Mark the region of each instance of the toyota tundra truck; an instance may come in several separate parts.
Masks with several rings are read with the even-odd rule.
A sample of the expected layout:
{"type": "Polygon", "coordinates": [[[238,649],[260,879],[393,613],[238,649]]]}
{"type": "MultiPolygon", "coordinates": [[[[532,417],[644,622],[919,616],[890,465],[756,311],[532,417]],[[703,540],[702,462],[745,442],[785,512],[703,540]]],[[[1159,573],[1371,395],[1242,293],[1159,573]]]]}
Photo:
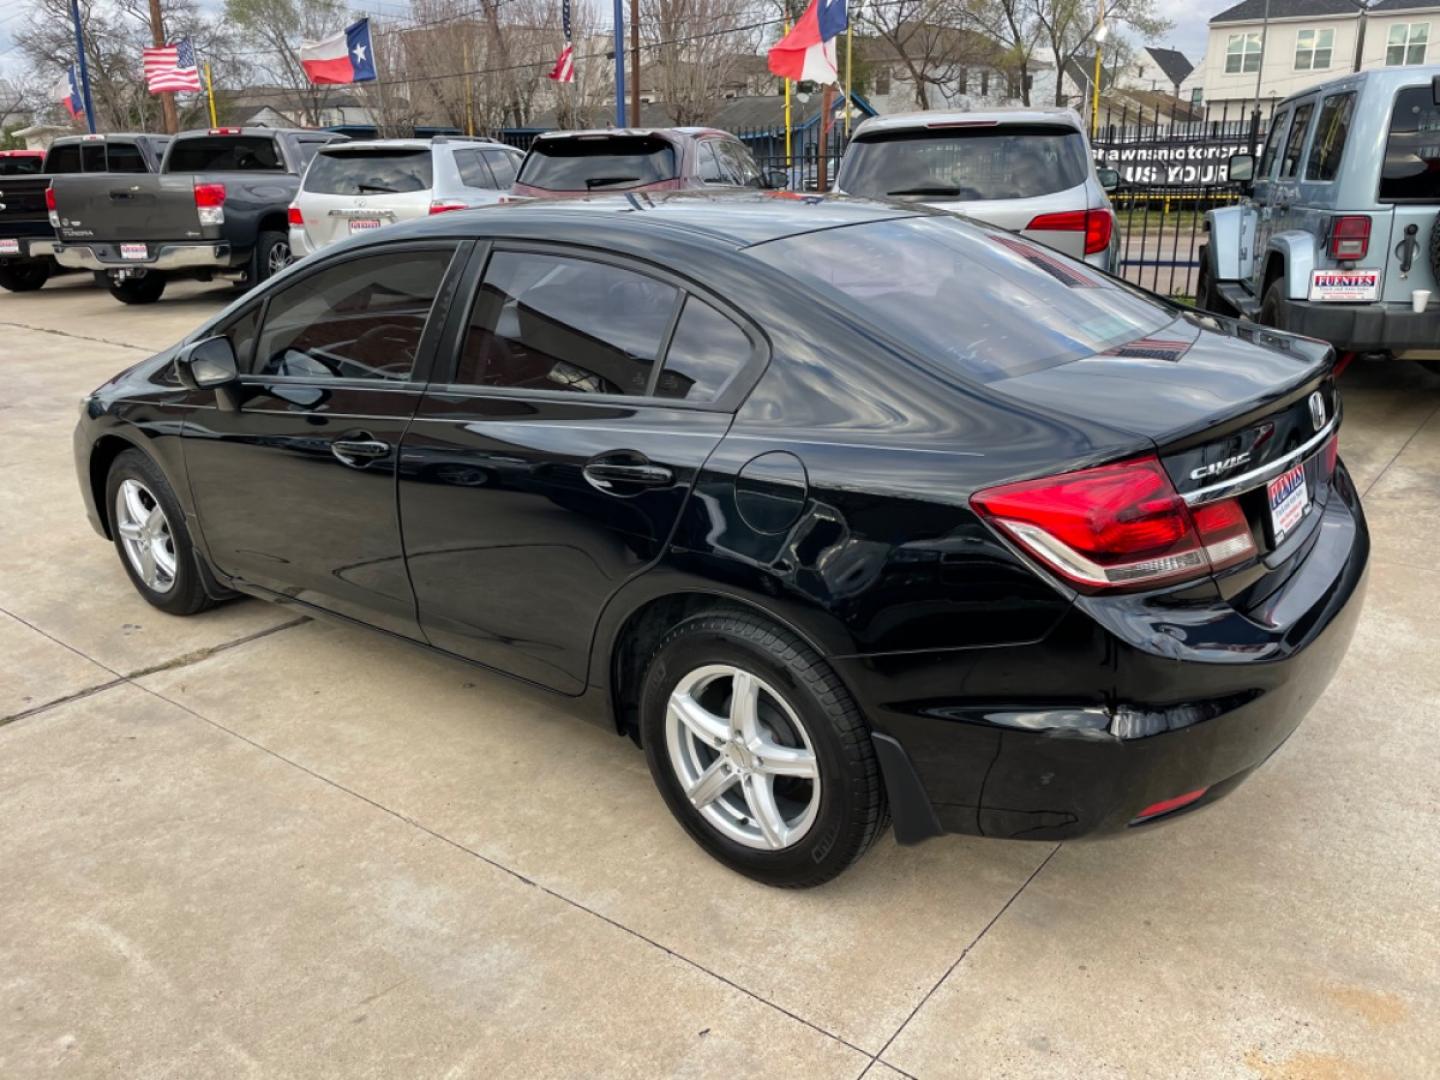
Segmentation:
{"type": "MultiPolygon", "coordinates": [[[[54,176],[82,174],[142,174],[155,172],[170,136],[139,133],[116,133],[57,137],[36,168],[0,168],[0,287],[15,292],[39,290],[58,268],[52,258],[56,241],[52,218],[47,209],[47,192],[54,176]]],[[[32,158],[7,157],[2,165],[21,163],[30,166],[32,158]]],[[[32,152],[4,152],[17,155],[32,152]]]]}
{"type": "Polygon", "coordinates": [[[302,172],[320,146],[344,137],[322,131],[227,127],[179,133],[172,141],[156,175],[139,177],[58,176],[51,190],[58,220],[55,256],[60,265],[106,273],[111,294],[123,303],[140,304],[158,301],[171,277],[234,278],[253,286],[290,263],[287,209],[297,192],[302,172]]]}
{"type": "Polygon", "coordinates": [[[1243,182],[1246,196],[1236,205],[1208,211],[1204,220],[1209,242],[1201,249],[1197,304],[1202,308],[1330,342],[1342,354],[1378,353],[1420,361],[1440,373],[1440,83],[1440,66],[1372,70],[1346,75],[1287,98],[1276,107],[1259,160],[1246,153],[1230,158],[1230,179],[1243,182]]]}

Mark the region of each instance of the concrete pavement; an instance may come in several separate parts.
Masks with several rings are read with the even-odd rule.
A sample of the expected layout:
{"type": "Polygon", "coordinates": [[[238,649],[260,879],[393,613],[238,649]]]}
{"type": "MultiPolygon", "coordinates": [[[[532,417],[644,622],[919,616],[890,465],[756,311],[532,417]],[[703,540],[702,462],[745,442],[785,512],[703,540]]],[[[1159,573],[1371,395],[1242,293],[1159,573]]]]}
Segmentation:
{"type": "Polygon", "coordinates": [[[803,894],[763,889],[712,864],[668,817],[633,746],[565,715],[551,700],[473,668],[248,600],[187,620],[156,613],[134,594],[112,551],[85,524],[69,455],[77,398],[228,301],[226,288],[181,285],[151,308],[127,308],[75,277],[25,296],[0,294],[0,429],[8,447],[0,466],[0,883],[0,1077],[426,1076],[1245,1077],[1292,1080],[1431,1077],[1440,1070],[1440,807],[1432,764],[1440,728],[1440,576],[1428,547],[1440,530],[1440,378],[1394,365],[1355,366],[1346,376],[1342,453],[1365,493],[1376,545],[1367,613],[1341,671],[1300,732],[1235,795],[1170,827],[1106,843],[1053,845],[946,838],[905,850],[886,839],[837,883],[803,894]]]}

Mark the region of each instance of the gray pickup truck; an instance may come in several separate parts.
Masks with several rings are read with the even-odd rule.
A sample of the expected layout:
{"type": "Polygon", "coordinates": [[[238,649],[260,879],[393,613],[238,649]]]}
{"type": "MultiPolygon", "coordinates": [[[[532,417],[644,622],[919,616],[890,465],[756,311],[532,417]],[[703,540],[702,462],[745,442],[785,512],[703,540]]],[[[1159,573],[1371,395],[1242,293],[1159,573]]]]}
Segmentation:
{"type": "Polygon", "coordinates": [[[41,288],[57,268],[53,256],[56,241],[53,220],[47,209],[47,191],[56,175],[119,174],[126,176],[156,172],[170,136],[139,133],[119,133],[58,137],[50,147],[38,173],[0,177],[0,287],[13,292],[31,291],[41,288]]]}
{"type": "Polygon", "coordinates": [[[144,177],[84,176],[57,177],[53,187],[58,239],[54,256],[61,265],[107,273],[111,294],[124,303],[149,303],[159,299],[169,278],[233,276],[253,286],[290,263],[287,210],[307,164],[321,146],[343,137],[322,131],[251,128],[219,128],[180,133],[170,144],[157,175],[144,177]]]}
{"type": "Polygon", "coordinates": [[[1399,68],[1350,74],[1289,97],[1276,107],[1260,160],[1246,154],[1231,157],[1230,178],[1247,183],[1246,199],[1238,205],[1213,210],[1206,214],[1207,246],[1202,249],[1197,305],[1207,310],[1246,317],[1275,328],[1325,340],[1342,353],[1386,353],[1440,370],[1440,79],[1440,66],[1399,68]]]}

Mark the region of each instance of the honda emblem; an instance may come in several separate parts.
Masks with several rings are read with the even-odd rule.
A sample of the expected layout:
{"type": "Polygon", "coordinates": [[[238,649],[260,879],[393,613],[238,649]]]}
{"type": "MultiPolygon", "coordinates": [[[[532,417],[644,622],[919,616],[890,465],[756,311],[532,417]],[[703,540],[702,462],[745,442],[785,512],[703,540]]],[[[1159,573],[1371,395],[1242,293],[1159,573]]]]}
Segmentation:
{"type": "Polygon", "coordinates": [[[1326,419],[1326,412],[1325,403],[1322,395],[1318,390],[1310,394],[1309,404],[1314,430],[1318,432],[1324,427],[1326,419]]]}

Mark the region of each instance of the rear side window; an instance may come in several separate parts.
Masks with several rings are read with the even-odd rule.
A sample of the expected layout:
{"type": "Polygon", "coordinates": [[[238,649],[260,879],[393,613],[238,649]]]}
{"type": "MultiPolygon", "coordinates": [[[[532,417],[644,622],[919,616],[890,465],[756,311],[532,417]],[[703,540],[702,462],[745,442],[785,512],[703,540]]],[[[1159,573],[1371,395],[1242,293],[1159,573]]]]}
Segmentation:
{"type": "Polygon", "coordinates": [[[679,289],[637,272],[592,260],[505,251],[493,255],[475,301],[455,381],[479,386],[601,394],[643,395],[649,391],[652,373],[679,299],[679,289]]]}
{"type": "Polygon", "coordinates": [[[1379,197],[1383,201],[1409,201],[1440,202],[1440,108],[1433,103],[1430,85],[1400,90],[1394,105],[1382,168],[1379,197]]]}
{"type": "Polygon", "coordinates": [[[612,189],[655,183],[675,178],[677,174],[676,155],[670,143],[657,136],[619,135],[597,135],[535,140],[520,170],[518,183],[545,190],[578,191],[612,189]]]}
{"type": "Polygon", "coordinates": [[[121,173],[144,173],[148,171],[143,157],[138,147],[134,144],[111,142],[108,147],[108,167],[110,172],[121,173]]]}
{"type": "Polygon", "coordinates": [[[498,150],[485,150],[480,153],[489,165],[497,183],[501,189],[508,190],[515,183],[521,156],[515,153],[498,150]]]}
{"type": "Polygon", "coordinates": [[[1170,310],[1135,293],[1091,268],[1002,230],[979,227],[946,214],[879,221],[822,230],[754,245],[747,252],[808,285],[864,323],[872,324],[936,364],[984,381],[1003,379],[1100,353],[1154,333],[1175,319],[1170,310]]]}
{"type": "Polygon", "coordinates": [[[285,167],[274,139],[262,136],[201,136],[192,138],[178,139],[172,143],[164,168],[168,173],[233,172],[266,171],[285,172],[285,167]]]}
{"type": "Polygon", "coordinates": [[[1333,181],[1337,176],[1354,109],[1355,92],[1329,96],[1324,101],[1311,147],[1305,174],[1306,180],[1333,181]]]}
{"type": "Polygon", "coordinates": [[[407,149],[365,149],[323,151],[318,153],[305,174],[303,190],[314,193],[353,196],[427,191],[432,185],[431,153],[428,148],[407,149]]]}
{"type": "Polygon", "coordinates": [[[1279,173],[1280,178],[1290,178],[1296,175],[1306,134],[1314,107],[1312,103],[1308,102],[1297,107],[1295,111],[1288,139],[1287,139],[1279,173]]]}
{"type": "Polygon", "coordinates": [[[80,171],[80,156],[78,144],[66,144],[50,148],[45,161],[45,172],[51,174],[63,174],[76,173],[80,171]]]}
{"type": "Polygon", "coordinates": [[[453,155],[462,181],[468,187],[492,190],[496,189],[496,180],[489,166],[482,158],[480,150],[457,150],[453,155]]]}
{"type": "Polygon", "coordinates": [[[749,337],[729,318],[707,303],[694,296],[688,296],[665,358],[665,362],[654,391],[656,397],[702,402],[714,401],[729,382],[743,367],[754,350],[749,337]]]}
{"type": "Polygon", "coordinates": [[[1011,199],[1035,197],[1070,189],[1083,183],[1090,172],[1082,134],[1068,126],[1011,126],[908,130],[876,133],[853,142],[844,157],[837,182],[846,193],[874,197],[907,196],[966,199],[1011,199]]]}
{"type": "Polygon", "coordinates": [[[269,301],[253,367],[255,374],[320,379],[343,379],[408,380],[430,309],[450,261],[452,250],[401,251],[348,260],[307,276],[275,293],[269,301]]]}
{"type": "Polygon", "coordinates": [[[1284,112],[1272,117],[1271,123],[1257,173],[1257,178],[1265,179],[1271,176],[1272,168],[1276,158],[1280,141],[1284,134],[1289,116],[1289,112],[1284,112]]]}

